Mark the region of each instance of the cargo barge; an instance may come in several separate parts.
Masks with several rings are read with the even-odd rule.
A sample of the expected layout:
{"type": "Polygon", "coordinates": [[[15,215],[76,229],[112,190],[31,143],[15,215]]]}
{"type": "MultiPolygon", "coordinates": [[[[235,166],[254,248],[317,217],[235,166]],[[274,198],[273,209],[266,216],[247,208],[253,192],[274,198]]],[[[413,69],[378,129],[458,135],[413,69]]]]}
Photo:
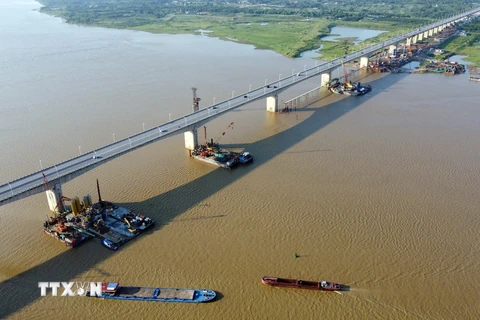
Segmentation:
{"type": "Polygon", "coordinates": [[[213,300],[216,296],[215,291],[208,289],[195,289],[173,288],[155,288],[145,287],[119,286],[118,282],[102,283],[102,294],[99,296],[90,295],[90,291],[87,291],[86,297],[95,297],[105,299],[140,301],[171,302],[202,303],[213,300]]]}
{"type": "Polygon", "coordinates": [[[93,238],[100,238],[104,246],[114,251],[127,242],[131,240],[148,228],[154,225],[154,221],[148,217],[134,212],[126,208],[110,202],[101,199],[97,180],[97,187],[99,194],[99,203],[92,203],[90,196],[86,196],[82,203],[78,198],[70,199],[62,196],[57,205],[63,209],[56,211],[57,207],[54,208],[54,216],[48,217],[44,224],[44,232],[48,234],[70,247],[74,247],[88,239],[93,238]],[[62,202],[66,200],[71,202],[70,208],[62,202]]]}
{"type": "Polygon", "coordinates": [[[311,290],[332,291],[341,291],[341,285],[332,282],[324,281],[319,282],[313,281],[299,280],[265,276],[262,279],[262,283],[271,286],[283,287],[290,288],[307,289],[311,290]]]}

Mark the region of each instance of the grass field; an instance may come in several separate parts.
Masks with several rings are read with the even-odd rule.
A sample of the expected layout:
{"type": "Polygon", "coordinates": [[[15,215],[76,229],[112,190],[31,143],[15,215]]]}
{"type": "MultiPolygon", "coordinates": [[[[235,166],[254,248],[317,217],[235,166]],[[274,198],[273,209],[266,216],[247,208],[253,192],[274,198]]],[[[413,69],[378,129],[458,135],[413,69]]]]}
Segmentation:
{"type": "Polygon", "coordinates": [[[328,21],[319,19],[313,20],[294,20],[290,17],[276,16],[248,16],[244,15],[232,17],[217,16],[211,15],[206,16],[194,15],[176,15],[171,16],[159,23],[144,25],[132,28],[132,29],[145,31],[156,33],[167,33],[171,34],[188,33],[195,33],[195,30],[202,29],[207,29],[213,32],[208,35],[224,39],[230,38],[242,43],[251,44],[260,49],[270,49],[289,57],[296,57],[303,51],[312,49],[319,45],[319,37],[329,33],[328,21]]]}
{"type": "Polygon", "coordinates": [[[458,55],[468,56],[463,60],[471,62],[476,65],[480,67],[480,34],[474,34],[466,36],[456,36],[449,39],[444,42],[440,47],[446,51],[446,54],[450,53],[454,53],[458,55]]]}
{"type": "MultiPolygon", "coordinates": [[[[381,21],[373,19],[357,21],[334,20],[325,18],[307,18],[297,15],[264,14],[258,15],[252,15],[243,13],[228,15],[210,13],[206,14],[185,14],[171,13],[163,17],[146,14],[140,15],[133,15],[123,12],[116,14],[115,18],[111,18],[112,12],[106,11],[77,14],[58,7],[41,9],[46,13],[65,18],[69,22],[80,24],[112,28],[120,28],[138,30],[154,33],[171,34],[196,34],[198,29],[202,29],[212,31],[207,35],[226,40],[231,40],[253,45],[257,48],[273,50],[287,57],[298,57],[301,52],[317,48],[321,45],[320,55],[322,60],[330,60],[344,55],[344,49],[347,44],[349,53],[414,29],[421,24],[425,24],[425,20],[393,21],[381,21]],[[335,26],[341,26],[380,30],[387,31],[377,36],[366,40],[357,45],[353,45],[354,39],[343,39],[339,42],[321,41],[320,38],[329,34],[330,29],[335,26]]],[[[444,44],[444,49],[450,52],[468,56],[467,60],[480,66],[480,55],[478,45],[479,35],[472,35],[467,37],[456,38],[444,44]]]]}

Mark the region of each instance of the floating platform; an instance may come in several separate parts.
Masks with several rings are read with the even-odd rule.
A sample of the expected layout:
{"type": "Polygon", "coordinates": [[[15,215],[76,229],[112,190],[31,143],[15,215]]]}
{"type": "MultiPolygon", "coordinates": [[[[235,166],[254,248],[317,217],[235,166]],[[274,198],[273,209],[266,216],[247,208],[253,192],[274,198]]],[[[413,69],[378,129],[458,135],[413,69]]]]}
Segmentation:
{"type": "Polygon", "coordinates": [[[236,163],[234,159],[229,159],[225,161],[223,161],[223,159],[216,156],[207,156],[209,155],[204,156],[195,154],[190,155],[195,159],[227,169],[231,169],[236,163]]]}
{"type": "Polygon", "coordinates": [[[101,239],[103,243],[108,243],[112,245],[106,247],[114,250],[136,237],[142,232],[154,224],[153,220],[141,214],[137,214],[126,208],[106,201],[101,201],[81,210],[75,214],[71,210],[60,214],[55,217],[50,217],[44,224],[44,231],[48,234],[59,240],[68,246],[74,247],[88,239],[96,237],[101,239]]]}
{"type": "Polygon", "coordinates": [[[93,237],[92,235],[86,234],[80,231],[75,228],[70,226],[66,226],[61,220],[57,220],[53,218],[48,220],[44,223],[44,232],[65,244],[67,246],[71,247],[75,247],[87,240],[93,237]]]}
{"type": "Polygon", "coordinates": [[[110,283],[102,283],[102,296],[92,296],[88,290],[86,295],[89,297],[95,297],[104,299],[127,300],[145,301],[166,302],[176,302],[199,303],[211,301],[216,297],[215,291],[208,289],[195,289],[173,288],[156,288],[144,287],[122,286],[115,282],[110,283]]]}
{"type": "Polygon", "coordinates": [[[195,159],[211,164],[224,168],[229,169],[233,168],[236,164],[245,164],[249,163],[253,161],[253,156],[248,152],[236,152],[224,149],[219,148],[218,144],[210,143],[205,144],[207,145],[200,145],[196,150],[191,151],[190,156],[195,159]]]}

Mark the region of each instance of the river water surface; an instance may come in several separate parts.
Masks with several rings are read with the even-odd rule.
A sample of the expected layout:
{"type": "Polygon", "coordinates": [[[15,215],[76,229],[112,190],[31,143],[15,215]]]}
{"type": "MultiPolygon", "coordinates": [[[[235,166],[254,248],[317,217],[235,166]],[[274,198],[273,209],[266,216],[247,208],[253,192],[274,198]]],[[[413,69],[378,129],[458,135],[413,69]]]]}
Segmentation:
{"type": "MultiPolygon", "coordinates": [[[[235,126],[220,140],[224,146],[247,148],[255,157],[255,163],[228,172],[188,158],[182,134],[160,141],[111,161],[62,186],[67,197],[95,195],[95,178],[99,178],[103,198],[116,202],[154,218],[155,228],[113,253],[94,240],[70,250],[42,232],[42,224],[49,211],[45,194],[40,194],[0,207],[0,318],[24,319],[71,318],[195,319],[468,319],[480,318],[478,295],[480,288],[479,210],[480,112],[478,105],[478,83],[470,82],[467,75],[456,76],[395,74],[366,76],[361,80],[372,85],[374,91],[362,97],[326,96],[317,103],[288,114],[270,114],[265,111],[265,101],[258,101],[207,123],[207,136],[216,139],[233,120],[235,126]],[[79,297],[40,297],[39,281],[117,281],[124,285],[206,288],[218,291],[219,300],[203,305],[112,301],[79,297]],[[273,288],[262,285],[261,277],[266,275],[309,280],[329,280],[349,285],[351,290],[341,294],[273,288]]],[[[204,107],[257,86],[315,64],[309,58],[289,59],[272,52],[204,36],[182,35],[174,36],[68,25],[57,18],[38,13],[38,2],[7,2],[0,3],[0,180],[1,184],[138,132],[192,111],[192,87],[196,87],[204,107]]],[[[319,78],[279,94],[283,101],[318,86],[319,78]]]]}

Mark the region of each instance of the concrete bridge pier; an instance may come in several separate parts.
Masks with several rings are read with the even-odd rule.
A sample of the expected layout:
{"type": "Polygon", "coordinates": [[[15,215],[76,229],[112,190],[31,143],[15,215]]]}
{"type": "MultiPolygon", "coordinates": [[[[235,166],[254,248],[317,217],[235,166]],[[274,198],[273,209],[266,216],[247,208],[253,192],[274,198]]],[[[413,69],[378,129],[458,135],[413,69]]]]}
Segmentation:
{"type": "Polygon", "coordinates": [[[56,183],[53,188],[52,190],[47,190],[46,193],[49,207],[52,212],[54,212],[59,213],[64,211],[64,205],[62,200],[63,194],[62,190],[61,185],[60,183],[56,183]]]}
{"type": "Polygon", "coordinates": [[[360,66],[358,67],[363,68],[364,68],[368,67],[369,59],[368,57],[361,57],[360,60],[360,66]]]}
{"type": "Polygon", "coordinates": [[[266,108],[268,112],[278,112],[278,93],[276,93],[272,96],[267,97],[266,104],[266,108]]]}
{"type": "Polygon", "coordinates": [[[437,27],[433,29],[433,33],[436,34],[438,33],[439,29],[438,27],[437,27]]]}
{"type": "Polygon", "coordinates": [[[327,85],[330,81],[331,75],[330,73],[323,73],[321,76],[321,87],[323,87],[327,86],[327,85]]]}
{"type": "Polygon", "coordinates": [[[423,39],[423,33],[419,33],[421,34],[418,34],[418,40],[420,43],[423,39]]]}
{"type": "Polygon", "coordinates": [[[423,36],[426,40],[428,37],[428,31],[426,31],[423,33],[423,36]]]}
{"type": "Polygon", "coordinates": [[[429,29],[428,32],[429,37],[432,37],[433,35],[433,29],[429,29]]]}
{"type": "Polygon", "coordinates": [[[185,148],[189,150],[193,150],[198,147],[198,134],[197,129],[193,129],[193,130],[185,132],[184,131],[185,144],[185,148]]]}
{"type": "Polygon", "coordinates": [[[395,53],[397,49],[397,46],[393,45],[390,45],[389,48],[389,52],[388,50],[389,55],[393,55],[394,51],[395,53]]]}

